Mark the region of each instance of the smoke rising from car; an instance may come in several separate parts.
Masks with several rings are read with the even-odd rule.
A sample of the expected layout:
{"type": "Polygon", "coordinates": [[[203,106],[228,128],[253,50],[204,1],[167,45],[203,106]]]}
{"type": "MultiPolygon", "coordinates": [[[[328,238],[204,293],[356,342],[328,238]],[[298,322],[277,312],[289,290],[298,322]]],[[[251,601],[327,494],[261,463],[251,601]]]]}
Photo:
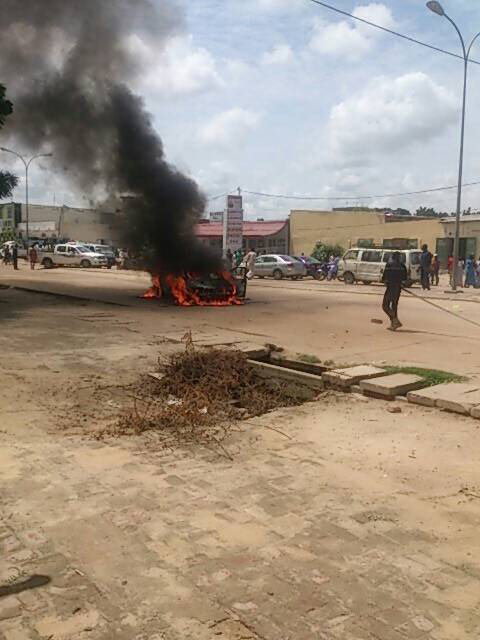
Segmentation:
{"type": "Polygon", "coordinates": [[[216,258],[195,239],[194,228],[207,203],[196,183],[169,164],[165,157],[162,140],[155,130],[142,98],[135,94],[133,88],[142,73],[141,60],[134,45],[138,38],[148,46],[161,48],[168,38],[182,30],[182,17],[175,5],[165,0],[50,0],[43,2],[36,0],[0,0],[3,27],[0,48],[2,63],[2,78],[15,105],[8,132],[18,146],[33,153],[47,149],[53,151],[55,164],[66,172],[67,179],[86,195],[112,201],[128,194],[122,213],[117,216],[123,244],[148,257],[148,268],[158,271],[203,271],[217,268],[216,258]]]}

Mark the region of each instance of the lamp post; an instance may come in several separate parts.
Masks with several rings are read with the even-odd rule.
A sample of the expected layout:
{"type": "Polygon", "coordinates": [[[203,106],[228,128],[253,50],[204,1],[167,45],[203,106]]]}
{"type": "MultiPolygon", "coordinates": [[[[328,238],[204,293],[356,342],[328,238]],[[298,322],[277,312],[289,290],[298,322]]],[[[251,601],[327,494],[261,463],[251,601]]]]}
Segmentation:
{"type": "Polygon", "coordinates": [[[463,96],[461,126],[460,153],[458,178],[457,201],[454,243],[452,281],[452,289],[456,291],[457,285],[457,280],[459,256],[460,221],[462,194],[463,164],[466,107],[467,81],[469,56],[473,45],[480,35],[480,32],[476,34],[470,43],[467,50],[463,36],[455,22],[446,14],[440,2],[435,0],[431,0],[425,4],[431,11],[438,15],[447,19],[454,27],[459,37],[461,42],[464,60],[464,75],[463,96]]]}
{"type": "Polygon", "coordinates": [[[28,179],[29,169],[30,165],[35,159],[43,157],[52,157],[53,153],[39,154],[35,155],[27,161],[22,155],[12,150],[0,146],[1,151],[13,154],[20,159],[23,163],[25,167],[25,190],[26,212],[26,232],[27,248],[29,243],[29,196],[28,179]]]}

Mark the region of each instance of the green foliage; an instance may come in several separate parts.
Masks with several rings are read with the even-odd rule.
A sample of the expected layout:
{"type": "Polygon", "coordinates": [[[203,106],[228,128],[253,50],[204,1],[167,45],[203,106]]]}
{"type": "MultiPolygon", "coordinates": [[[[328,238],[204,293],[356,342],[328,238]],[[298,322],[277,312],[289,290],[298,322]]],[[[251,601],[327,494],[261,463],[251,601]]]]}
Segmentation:
{"type": "Polygon", "coordinates": [[[315,258],[321,262],[326,262],[332,254],[333,256],[338,257],[343,255],[345,251],[344,248],[337,244],[336,245],[324,244],[321,242],[317,242],[311,254],[315,258]]]}
{"type": "Polygon", "coordinates": [[[438,212],[433,208],[429,207],[429,208],[425,207],[421,206],[423,207],[419,207],[416,211],[416,216],[424,217],[437,218],[445,217],[449,215],[448,213],[442,212],[438,212]]]}
{"type": "Polygon", "coordinates": [[[321,361],[317,356],[308,354],[301,354],[299,355],[298,356],[298,360],[299,360],[306,363],[313,364],[317,364],[321,363],[321,361]]]}
{"type": "Polygon", "coordinates": [[[10,198],[12,195],[13,189],[17,186],[18,182],[18,177],[8,172],[2,171],[0,169],[0,199],[10,198]]]}
{"type": "Polygon", "coordinates": [[[392,374],[397,373],[402,373],[416,375],[422,378],[431,386],[444,383],[455,383],[464,382],[466,378],[453,373],[440,370],[408,366],[405,367],[401,366],[382,366],[382,368],[392,374]]]}
{"type": "MultiPolygon", "coordinates": [[[[18,185],[18,177],[6,171],[0,171],[0,199],[11,197],[13,189],[18,185]]],[[[0,83],[0,129],[3,127],[6,117],[13,112],[13,106],[11,102],[6,99],[6,88],[0,83]]]]}
{"type": "Polygon", "coordinates": [[[6,99],[6,88],[0,83],[0,129],[4,125],[6,117],[13,112],[13,106],[11,102],[6,99]]]}

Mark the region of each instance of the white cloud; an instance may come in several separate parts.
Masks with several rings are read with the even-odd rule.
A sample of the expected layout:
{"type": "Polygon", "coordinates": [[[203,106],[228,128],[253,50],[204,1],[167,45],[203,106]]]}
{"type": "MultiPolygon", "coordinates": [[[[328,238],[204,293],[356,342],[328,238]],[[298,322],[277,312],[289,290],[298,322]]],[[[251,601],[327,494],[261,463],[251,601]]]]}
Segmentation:
{"type": "Polygon", "coordinates": [[[177,36],[170,39],[160,51],[154,50],[136,36],[131,38],[128,45],[140,61],[140,65],[145,71],[141,78],[141,86],[150,92],[159,92],[174,94],[185,94],[199,92],[213,88],[221,84],[220,78],[217,71],[215,58],[204,48],[194,46],[193,36],[177,36]]]}
{"type": "Polygon", "coordinates": [[[267,11],[296,11],[301,8],[305,8],[305,0],[253,0],[256,9],[266,10],[267,11]]]}
{"type": "Polygon", "coordinates": [[[201,127],[198,133],[199,139],[205,143],[217,143],[224,144],[229,143],[244,136],[248,131],[256,127],[260,120],[261,114],[238,107],[217,114],[211,120],[201,127]]]}
{"type": "MultiPolygon", "coordinates": [[[[383,36],[382,32],[360,22],[343,20],[338,22],[330,22],[317,18],[314,22],[313,34],[309,46],[318,53],[355,60],[368,53],[383,36]]],[[[353,15],[391,29],[395,24],[391,11],[383,4],[372,3],[368,5],[358,7],[354,10],[353,15]]]]}
{"type": "Polygon", "coordinates": [[[293,57],[293,53],[291,47],[287,44],[275,46],[271,51],[265,53],[262,57],[263,64],[268,65],[279,65],[284,64],[290,61],[293,57]]]}
{"type": "Polygon", "coordinates": [[[402,149],[419,142],[423,143],[441,135],[447,126],[458,121],[458,104],[453,94],[422,72],[414,72],[395,78],[377,78],[365,89],[333,107],[331,111],[328,127],[330,150],[335,164],[350,163],[366,164],[377,154],[391,154],[392,158],[402,149]]]}

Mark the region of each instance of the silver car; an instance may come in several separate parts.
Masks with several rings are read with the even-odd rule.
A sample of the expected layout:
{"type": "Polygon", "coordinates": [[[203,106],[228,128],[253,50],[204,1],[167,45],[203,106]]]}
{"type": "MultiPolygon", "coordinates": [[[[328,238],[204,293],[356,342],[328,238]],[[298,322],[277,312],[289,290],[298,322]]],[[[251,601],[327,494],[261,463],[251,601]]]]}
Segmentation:
{"type": "Polygon", "coordinates": [[[307,275],[307,271],[304,263],[290,256],[275,254],[257,256],[254,267],[254,276],[261,278],[268,277],[272,277],[277,280],[284,278],[298,279],[307,275]]]}

